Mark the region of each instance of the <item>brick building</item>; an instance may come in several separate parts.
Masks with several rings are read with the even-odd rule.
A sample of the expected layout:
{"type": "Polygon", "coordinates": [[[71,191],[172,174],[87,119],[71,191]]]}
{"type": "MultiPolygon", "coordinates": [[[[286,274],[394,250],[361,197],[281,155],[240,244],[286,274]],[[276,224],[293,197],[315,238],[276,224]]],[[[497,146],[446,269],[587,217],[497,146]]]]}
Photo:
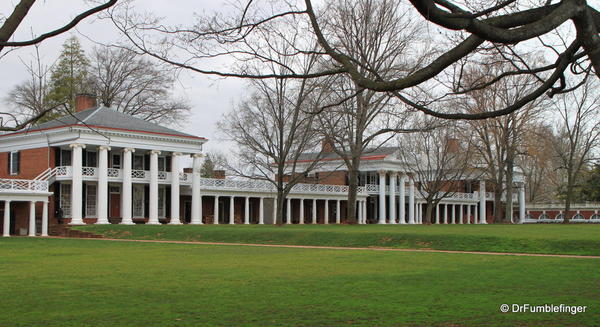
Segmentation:
{"type": "MultiPolygon", "coordinates": [[[[270,182],[200,177],[202,146],[208,139],[184,133],[136,118],[96,104],[93,98],[82,95],[77,97],[75,113],[20,131],[0,135],[0,198],[3,235],[47,235],[49,226],[65,224],[137,224],[226,223],[265,224],[274,223],[276,193],[270,182]],[[191,169],[182,167],[188,162],[192,163],[191,169]]],[[[365,153],[360,175],[356,211],[360,223],[421,223],[424,202],[413,179],[405,173],[397,158],[397,148],[385,147],[365,153]]],[[[329,150],[318,169],[303,177],[305,181],[294,186],[287,199],[284,223],[344,223],[346,219],[348,181],[341,159],[329,150]]],[[[436,223],[485,223],[490,217],[490,201],[493,195],[485,193],[485,181],[468,180],[455,182],[456,191],[441,202],[436,209],[436,223]]],[[[307,153],[298,162],[299,166],[314,159],[314,154],[307,153]]]]}

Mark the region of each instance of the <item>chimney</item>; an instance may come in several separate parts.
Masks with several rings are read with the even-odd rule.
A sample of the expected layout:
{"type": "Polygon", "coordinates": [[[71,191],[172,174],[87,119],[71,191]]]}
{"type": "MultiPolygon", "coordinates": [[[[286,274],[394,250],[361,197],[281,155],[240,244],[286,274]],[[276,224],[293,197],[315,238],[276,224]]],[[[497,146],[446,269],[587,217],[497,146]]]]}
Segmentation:
{"type": "Polygon", "coordinates": [[[449,153],[458,153],[460,150],[460,144],[459,139],[451,137],[448,137],[446,141],[446,151],[449,153]]]}
{"type": "Polygon", "coordinates": [[[327,137],[322,140],[322,152],[325,153],[329,153],[333,152],[333,147],[334,149],[333,143],[330,138],[327,137]]]}
{"type": "Polygon", "coordinates": [[[97,104],[95,95],[90,94],[77,94],[75,98],[75,112],[80,112],[84,110],[96,107],[97,104]]]}

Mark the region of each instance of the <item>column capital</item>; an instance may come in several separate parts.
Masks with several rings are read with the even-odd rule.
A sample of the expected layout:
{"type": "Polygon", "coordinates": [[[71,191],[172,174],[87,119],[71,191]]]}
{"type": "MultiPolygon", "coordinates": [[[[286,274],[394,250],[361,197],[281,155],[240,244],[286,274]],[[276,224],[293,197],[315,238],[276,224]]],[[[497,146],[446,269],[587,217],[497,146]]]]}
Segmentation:
{"type": "Polygon", "coordinates": [[[71,143],[73,144],[69,144],[69,147],[74,149],[76,148],[80,148],[84,149],[86,146],[85,144],[77,143],[71,143]]]}
{"type": "Polygon", "coordinates": [[[111,149],[111,147],[106,145],[101,145],[103,146],[99,146],[99,150],[103,150],[110,151],[111,149]]]}
{"type": "Polygon", "coordinates": [[[175,157],[176,156],[180,156],[183,154],[180,152],[172,152],[171,156],[175,157]]]}
{"type": "Polygon", "coordinates": [[[132,148],[126,147],[128,148],[124,148],[122,151],[125,153],[129,152],[133,153],[136,151],[134,150],[136,149],[132,148]]]}
{"type": "Polygon", "coordinates": [[[384,175],[388,172],[385,170],[379,170],[377,171],[379,175],[384,175]]]}
{"type": "Polygon", "coordinates": [[[152,156],[152,154],[159,155],[161,154],[161,151],[159,150],[150,150],[149,152],[152,156]]]}
{"type": "Polygon", "coordinates": [[[395,177],[399,175],[399,172],[397,171],[391,171],[389,172],[391,177],[395,177]]]}
{"type": "Polygon", "coordinates": [[[194,158],[203,158],[204,156],[204,154],[202,153],[196,153],[191,156],[194,158]]]}

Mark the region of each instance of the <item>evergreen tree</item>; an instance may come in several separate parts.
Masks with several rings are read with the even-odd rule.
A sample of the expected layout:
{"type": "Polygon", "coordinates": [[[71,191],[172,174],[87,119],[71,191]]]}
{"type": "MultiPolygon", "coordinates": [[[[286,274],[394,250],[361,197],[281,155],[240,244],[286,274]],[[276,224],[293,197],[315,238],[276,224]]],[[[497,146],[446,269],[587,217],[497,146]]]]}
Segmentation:
{"type": "Polygon", "coordinates": [[[63,49],[57,64],[52,70],[50,81],[50,90],[48,94],[48,102],[55,104],[66,103],[69,110],[73,113],[75,97],[77,94],[89,92],[91,89],[91,84],[88,71],[89,65],[89,61],[84,52],[78,39],[73,36],[63,43],[63,49]]]}
{"type": "Polygon", "coordinates": [[[207,154],[205,159],[201,167],[200,173],[202,178],[212,178],[214,174],[215,165],[211,158],[210,154],[207,154]]]}

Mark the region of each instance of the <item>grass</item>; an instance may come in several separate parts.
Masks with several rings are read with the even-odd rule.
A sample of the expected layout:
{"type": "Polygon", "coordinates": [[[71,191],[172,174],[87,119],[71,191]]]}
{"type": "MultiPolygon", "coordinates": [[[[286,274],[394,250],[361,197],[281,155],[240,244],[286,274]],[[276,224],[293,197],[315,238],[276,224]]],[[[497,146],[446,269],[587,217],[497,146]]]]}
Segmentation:
{"type": "MultiPolygon", "coordinates": [[[[596,326],[600,320],[600,259],[496,256],[468,254],[417,253],[249,247],[122,242],[70,239],[10,238],[0,240],[0,281],[2,296],[0,303],[0,326],[363,326],[596,326]],[[587,312],[575,315],[564,313],[500,313],[499,306],[504,303],[588,305],[587,312]]],[[[441,228],[436,235],[447,235],[441,228]]],[[[233,231],[251,229],[229,228],[233,231]]]]}
{"type": "Polygon", "coordinates": [[[590,255],[600,255],[600,225],[431,225],[427,226],[421,225],[292,225],[283,226],[263,225],[189,225],[171,226],[161,225],[157,226],[145,225],[128,226],[120,225],[87,225],[74,228],[101,234],[109,238],[167,240],[245,243],[336,246],[353,247],[380,247],[449,250],[503,252],[590,255]]]}

